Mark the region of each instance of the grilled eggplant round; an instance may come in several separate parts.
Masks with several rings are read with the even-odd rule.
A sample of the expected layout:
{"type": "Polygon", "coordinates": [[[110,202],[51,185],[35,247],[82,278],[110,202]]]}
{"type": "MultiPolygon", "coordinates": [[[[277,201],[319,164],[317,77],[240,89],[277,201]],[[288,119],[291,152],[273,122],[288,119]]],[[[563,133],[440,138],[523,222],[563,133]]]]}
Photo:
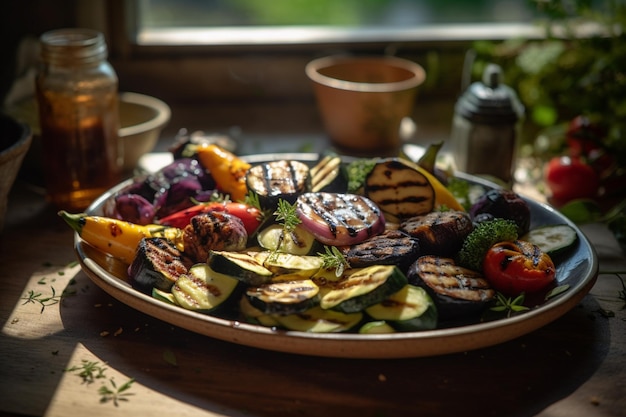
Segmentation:
{"type": "Polygon", "coordinates": [[[496,294],[480,273],[456,265],[453,259],[435,256],[427,255],[417,259],[409,269],[407,277],[410,284],[422,287],[430,294],[434,301],[440,318],[444,320],[470,318],[483,311],[496,294]]]}
{"type": "Polygon", "coordinates": [[[278,160],[256,165],[250,168],[246,175],[246,183],[249,191],[257,195],[262,208],[272,210],[276,208],[278,204],[278,200],[281,199],[293,204],[300,194],[311,191],[311,181],[310,168],[302,162],[287,160],[278,160]]]}
{"type": "Polygon", "coordinates": [[[418,240],[399,230],[390,230],[385,231],[379,235],[373,236],[360,243],[348,246],[343,246],[338,248],[352,268],[361,268],[373,265],[397,265],[402,271],[406,272],[408,268],[415,260],[420,252],[420,246],[418,240]]]}
{"type": "Polygon", "coordinates": [[[451,256],[459,251],[466,237],[473,229],[473,224],[470,216],[466,212],[456,211],[446,211],[442,212],[432,212],[424,215],[413,217],[404,221],[400,225],[400,230],[419,240],[420,250],[421,255],[428,255],[451,256]]]}

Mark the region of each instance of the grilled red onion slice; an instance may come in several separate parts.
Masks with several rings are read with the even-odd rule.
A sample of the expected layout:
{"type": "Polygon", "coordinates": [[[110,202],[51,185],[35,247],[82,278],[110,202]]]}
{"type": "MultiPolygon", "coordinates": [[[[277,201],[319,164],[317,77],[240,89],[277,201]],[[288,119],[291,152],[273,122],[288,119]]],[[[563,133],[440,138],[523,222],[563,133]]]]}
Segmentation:
{"type": "Polygon", "coordinates": [[[315,236],[317,240],[324,244],[338,246],[350,245],[361,242],[371,236],[382,233],[385,229],[385,219],[377,205],[368,198],[352,194],[330,193],[321,192],[311,193],[300,194],[296,202],[296,212],[302,223],[302,227],[306,229],[315,236]]]}

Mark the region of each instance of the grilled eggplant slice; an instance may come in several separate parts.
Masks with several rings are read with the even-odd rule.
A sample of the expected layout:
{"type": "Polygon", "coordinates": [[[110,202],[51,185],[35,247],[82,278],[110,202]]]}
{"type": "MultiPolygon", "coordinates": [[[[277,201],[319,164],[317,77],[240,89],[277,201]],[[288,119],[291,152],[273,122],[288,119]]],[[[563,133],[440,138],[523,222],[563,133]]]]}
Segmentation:
{"type": "Polygon", "coordinates": [[[399,230],[387,230],[381,234],[369,238],[362,242],[349,246],[343,246],[338,248],[352,268],[361,268],[374,265],[397,265],[402,271],[406,271],[411,264],[416,260],[420,250],[420,246],[418,240],[399,230]]]}
{"type": "Polygon", "coordinates": [[[438,317],[437,309],[432,299],[425,289],[408,284],[399,291],[393,294],[382,302],[369,307],[365,310],[368,315],[376,320],[383,320],[395,329],[402,331],[411,331],[430,330],[437,327],[438,317]]]}
{"type": "Polygon", "coordinates": [[[250,167],[246,175],[246,183],[249,190],[258,196],[259,202],[262,208],[272,210],[276,208],[279,199],[283,199],[292,205],[300,194],[311,191],[311,179],[309,166],[299,161],[283,160],[272,161],[250,167]]]}
{"type": "Polygon", "coordinates": [[[442,212],[433,212],[411,218],[404,221],[400,224],[400,229],[419,241],[421,255],[428,255],[451,256],[459,251],[466,237],[473,229],[473,224],[470,216],[466,212],[456,211],[446,211],[442,212]]]}
{"type": "Polygon", "coordinates": [[[389,158],[378,161],[366,179],[364,190],[365,195],[377,204],[384,213],[392,219],[404,219],[424,214],[432,211],[435,207],[436,193],[428,178],[408,163],[399,158],[389,158]]]}
{"type": "Polygon", "coordinates": [[[335,192],[342,193],[347,191],[348,183],[347,175],[344,170],[341,158],[335,155],[326,155],[313,167],[310,169],[311,179],[311,192],[335,192]]]}
{"type": "Polygon", "coordinates": [[[195,311],[206,312],[210,312],[222,306],[234,293],[240,281],[226,275],[215,272],[207,264],[196,264],[190,268],[188,274],[180,276],[172,288],[172,292],[177,304],[186,309],[195,311]]]}
{"type": "Polygon", "coordinates": [[[274,316],[281,326],[289,330],[314,333],[333,333],[349,331],[356,326],[362,321],[363,315],[361,312],[347,314],[336,311],[323,309],[318,306],[317,306],[298,314],[294,314],[283,316],[274,316]]]}
{"type": "Polygon", "coordinates": [[[172,242],[164,238],[157,237],[155,238],[145,238],[140,241],[135,258],[128,269],[128,274],[133,285],[140,290],[151,294],[153,287],[163,291],[170,291],[171,287],[181,275],[186,274],[193,263],[180,252],[172,242]]]}
{"type": "Polygon", "coordinates": [[[319,288],[312,280],[304,279],[305,280],[282,281],[272,282],[258,286],[249,286],[245,293],[249,300],[251,305],[255,307],[265,314],[287,315],[300,313],[311,308],[319,303],[319,288]]]}
{"type": "Polygon", "coordinates": [[[331,193],[317,192],[319,193],[306,193],[297,198],[296,205],[296,213],[302,222],[302,226],[314,235],[317,240],[326,245],[340,246],[358,243],[369,237],[383,232],[385,228],[385,220],[379,208],[372,201],[365,197],[353,194],[331,193]]]}
{"type": "Polygon", "coordinates": [[[370,306],[381,302],[392,294],[400,290],[407,282],[407,277],[396,266],[386,265],[376,265],[367,268],[350,270],[346,272],[344,277],[338,281],[326,283],[326,287],[322,287],[320,306],[325,309],[333,309],[347,314],[358,312],[370,306]]]}
{"type": "Polygon", "coordinates": [[[495,292],[480,273],[456,265],[453,259],[429,255],[419,257],[409,269],[407,278],[410,284],[424,288],[432,297],[438,310],[439,316],[442,320],[468,318],[482,311],[495,296],[495,292]]]}

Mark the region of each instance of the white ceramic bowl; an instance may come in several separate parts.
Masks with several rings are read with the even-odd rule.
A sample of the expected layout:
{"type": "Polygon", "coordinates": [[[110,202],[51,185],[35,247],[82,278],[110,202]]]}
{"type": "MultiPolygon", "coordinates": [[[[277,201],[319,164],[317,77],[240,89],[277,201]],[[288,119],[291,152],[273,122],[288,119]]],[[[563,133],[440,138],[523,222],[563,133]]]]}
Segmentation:
{"type": "Polygon", "coordinates": [[[123,143],[124,155],[124,171],[131,171],[136,167],[140,157],[153,150],[163,129],[169,121],[171,116],[171,110],[167,104],[156,98],[141,94],[129,92],[119,93],[119,100],[120,126],[119,135],[123,143]]]}
{"type": "Polygon", "coordinates": [[[3,227],[7,208],[8,196],[23,161],[24,157],[30,146],[32,141],[32,133],[29,126],[18,122],[10,116],[0,114],[0,232],[3,227]]]}

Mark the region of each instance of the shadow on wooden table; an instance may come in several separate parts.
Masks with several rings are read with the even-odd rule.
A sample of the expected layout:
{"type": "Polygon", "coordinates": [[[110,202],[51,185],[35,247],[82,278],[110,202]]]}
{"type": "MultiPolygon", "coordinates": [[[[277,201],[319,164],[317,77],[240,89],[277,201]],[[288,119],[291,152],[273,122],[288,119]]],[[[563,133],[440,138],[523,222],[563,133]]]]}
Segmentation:
{"type": "MultiPolygon", "coordinates": [[[[209,410],[217,404],[253,415],[270,416],[380,416],[424,414],[435,415],[531,416],[574,391],[591,376],[605,357],[610,335],[605,320],[594,320],[591,313],[599,308],[593,297],[587,296],[581,305],[555,322],[533,333],[504,344],[471,352],[427,358],[385,360],[340,359],[309,357],[259,350],[204,337],[159,321],[119,303],[95,287],[60,308],[65,332],[78,333],[82,343],[110,366],[134,378],[140,383],[156,391],[209,410]],[[75,313],[97,304],[110,306],[87,317],[75,313]],[[125,331],[117,336],[95,337],[105,330],[112,334],[121,327],[125,331]],[[74,303],[88,303],[81,308],[74,303]]],[[[79,273],[78,280],[88,280],[79,273]]]]}

